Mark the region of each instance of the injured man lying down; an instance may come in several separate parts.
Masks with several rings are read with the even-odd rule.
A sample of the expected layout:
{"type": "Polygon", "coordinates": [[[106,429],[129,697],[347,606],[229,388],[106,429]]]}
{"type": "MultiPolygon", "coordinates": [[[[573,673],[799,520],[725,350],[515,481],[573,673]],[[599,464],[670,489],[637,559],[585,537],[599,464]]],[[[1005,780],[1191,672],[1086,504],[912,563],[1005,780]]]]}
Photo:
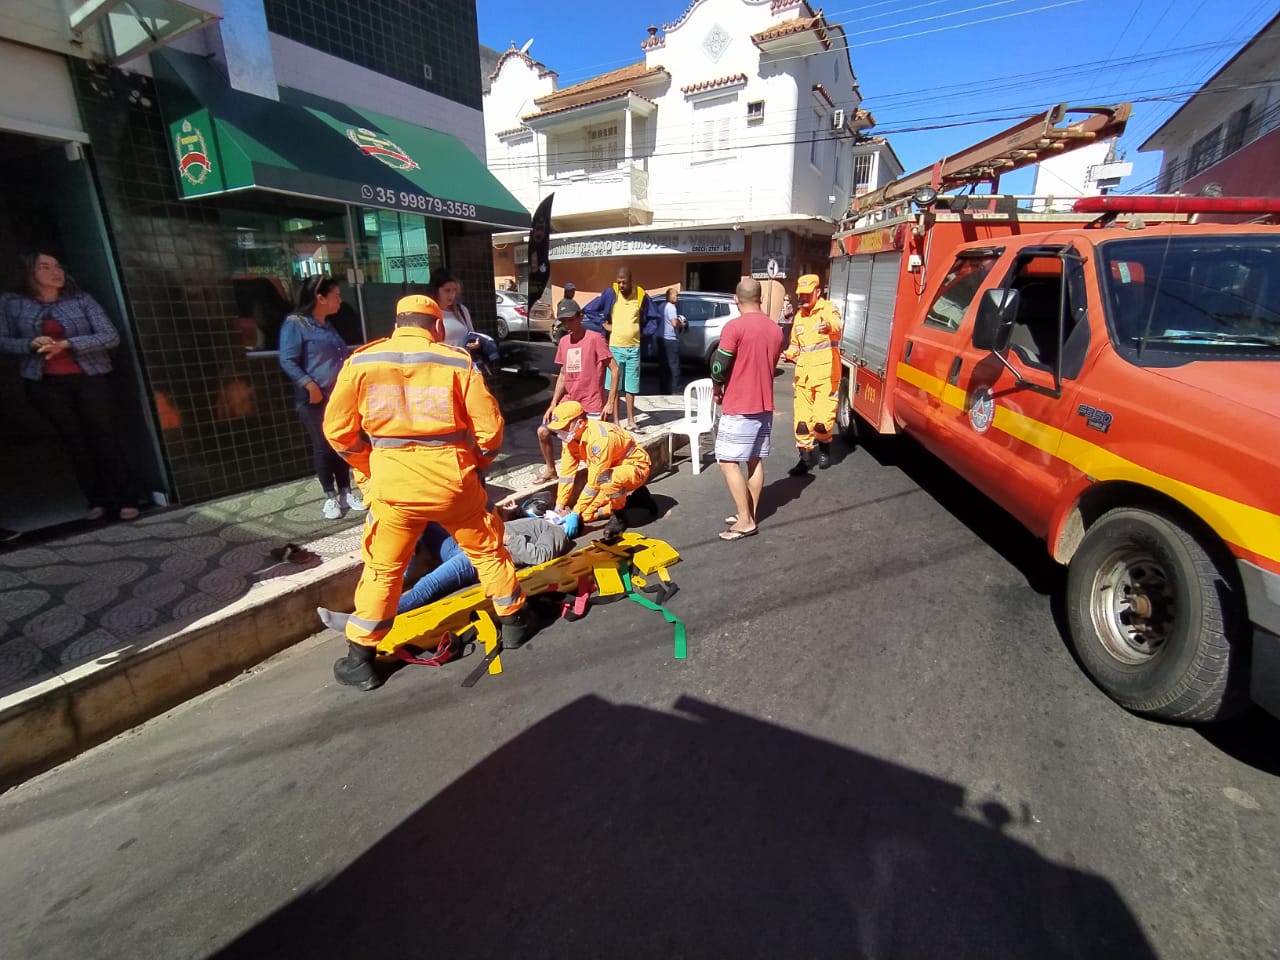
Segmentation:
{"type": "MultiPolygon", "coordinates": [[[[439,524],[432,522],[427,525],[415,550],[415,559],[406,575],[406,585],[418,569],[425,565],[429,570],[403,591],[397,607],[397,614],[409,613],[479,581],[477,571],[460,547],[439,524]]],[[[559,518],[544,500],[533,499],[517,507],[504,503],[498,508],[501,514],[517,513],[516,519],[504,519],[504,542],[517,567],[535,566],[564,555],[572,548],[573,541],[568,538],[559,518]]],[[[321,607],[316,610],[324,626],[340,632],[344,631],[348,615],[321,607]]]]}

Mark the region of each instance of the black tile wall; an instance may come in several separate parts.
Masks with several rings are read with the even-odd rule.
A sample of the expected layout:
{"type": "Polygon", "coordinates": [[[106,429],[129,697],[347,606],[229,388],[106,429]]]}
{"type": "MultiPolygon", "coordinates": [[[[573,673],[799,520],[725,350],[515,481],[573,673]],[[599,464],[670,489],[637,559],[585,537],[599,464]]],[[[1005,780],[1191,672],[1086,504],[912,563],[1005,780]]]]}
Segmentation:
{"type": "Polygon", "coordinates": [[[455,221],[444,221],[444,233],[449,269],[462,284],[463,290],[462,299],[477,329],[492,336],[496,335],[496,306],[492,291],[495,285],[492,263],[492,235],[489,231],[455,221]]]}
{"type": "Polygon", "coordinates": [[[480,57],[475,4],[464,0],[263,0],[269,29],[290,39],[473,108],[481,109],[480,57]]]}
{"type": "Polygon", "coordinates": [[[273,358],[246,358],[217,203],[178,201],[166,130],[151,79],[72,61],[75,85],[92,144],[90,153],[119,267],[131,324],[155,412],[174,495],[181,502],[194,503],[307,475],[310,468],[309,444],[293,409],[292,388],[273,358]]]}

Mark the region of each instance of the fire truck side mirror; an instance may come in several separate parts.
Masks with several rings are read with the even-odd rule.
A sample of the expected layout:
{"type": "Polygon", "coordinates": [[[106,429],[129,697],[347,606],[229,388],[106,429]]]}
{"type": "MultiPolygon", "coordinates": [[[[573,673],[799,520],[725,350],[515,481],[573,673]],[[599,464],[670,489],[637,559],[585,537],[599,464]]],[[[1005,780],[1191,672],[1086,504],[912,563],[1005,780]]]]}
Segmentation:
{"type": "Polygon", "coordinates": [[[987,290],[980,301],[973,334],[973,344],[975,348],[1002,354],[1008,349],[1018,308],[1018,291],[1009,289],[987,290]]]}

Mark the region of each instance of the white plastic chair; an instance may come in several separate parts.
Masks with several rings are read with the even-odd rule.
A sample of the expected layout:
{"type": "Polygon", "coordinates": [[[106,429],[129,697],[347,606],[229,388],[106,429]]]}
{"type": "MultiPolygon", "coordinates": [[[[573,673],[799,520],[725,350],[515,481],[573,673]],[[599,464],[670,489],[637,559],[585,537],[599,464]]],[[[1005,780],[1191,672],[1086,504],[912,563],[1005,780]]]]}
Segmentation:
{"type": "Polygon", "coordinates": [[[669,426],[669,462],[674,462],[674,440],[677,435],[688,438],[694,475],[701,472],[701,455],[700,436],[714,431],[716,413],[713,395],[713,383],[711,379],[705,378],[690,382],[684,389],[684,417],[669,426]]]}

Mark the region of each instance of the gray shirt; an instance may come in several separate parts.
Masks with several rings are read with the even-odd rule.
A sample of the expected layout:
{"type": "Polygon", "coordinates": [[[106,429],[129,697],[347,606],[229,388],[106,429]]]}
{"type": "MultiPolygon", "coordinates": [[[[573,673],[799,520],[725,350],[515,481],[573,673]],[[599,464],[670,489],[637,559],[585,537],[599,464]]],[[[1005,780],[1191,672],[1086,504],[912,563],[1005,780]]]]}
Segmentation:
{"type": "Polygon", "coordinates": [[[517,567],[532,566],[546,562],[567,552],[569,545],[569,540],[561,526],[540,518],[528,517],[505,521],[504,542],[517,567]]]}

